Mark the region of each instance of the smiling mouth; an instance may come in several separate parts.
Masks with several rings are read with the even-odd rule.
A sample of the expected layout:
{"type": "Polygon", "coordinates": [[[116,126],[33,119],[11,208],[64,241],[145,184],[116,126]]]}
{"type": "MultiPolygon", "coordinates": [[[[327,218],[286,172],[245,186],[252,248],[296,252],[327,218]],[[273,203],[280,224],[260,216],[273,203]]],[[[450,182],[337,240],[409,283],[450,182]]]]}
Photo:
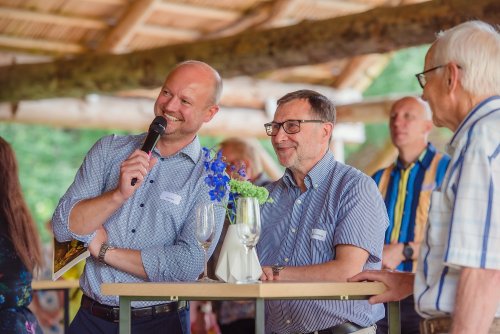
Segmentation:
{"type": "Polygon", "coordinates": [[[166,114],[163,115],[167,118],[168,121],[174,122],[178,122],[180,120],[170,115],[166,114]]]}

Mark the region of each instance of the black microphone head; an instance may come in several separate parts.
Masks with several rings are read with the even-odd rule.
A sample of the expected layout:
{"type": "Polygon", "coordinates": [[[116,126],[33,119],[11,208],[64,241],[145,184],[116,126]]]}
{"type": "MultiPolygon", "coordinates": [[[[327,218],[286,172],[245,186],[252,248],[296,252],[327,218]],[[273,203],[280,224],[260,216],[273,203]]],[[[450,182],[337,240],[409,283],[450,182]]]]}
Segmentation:
{"type": "Polygon", "coordinates": [[[160,116],[156,116],[149,128],[150,133],[152,131],[157,133],[161,135],[163,134],[165,130],[167,125],[167,121],[164,117],[160,116]]]}

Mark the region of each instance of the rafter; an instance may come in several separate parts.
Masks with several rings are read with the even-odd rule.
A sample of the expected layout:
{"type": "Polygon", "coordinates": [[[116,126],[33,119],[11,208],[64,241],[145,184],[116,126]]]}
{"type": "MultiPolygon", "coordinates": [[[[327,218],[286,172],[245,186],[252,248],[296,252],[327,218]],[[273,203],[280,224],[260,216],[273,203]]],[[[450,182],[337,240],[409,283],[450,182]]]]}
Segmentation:
{"type": "Polygon", "coordinates": [[[0,11],[0,18],[14,19],[32,22],[46,23],[60,25],[84,28],[100,30],[109,28],[108,24],[100,20],[74,16],[67,16],[58,14],[42,13],[34,11],[2,7],[0,11]]]}
{"type": "Polygon", "coordinates": [[[9,48],[32,51],[34,50],[39,51],[44,51],[52,53],[67,54],[78,54],[88,50],[85,47],[79,44],[46,40],[42,39],[21,38],[17,37],[13,37],[4,35],[0,35],[0,47],[9,48]]]}
{"type": "Polygon", "coordinates": [[[231,21],[237,19],[240,15],[240,13],[236,11],[220,9],[216,9],[211,7],[196,6],[194,5],[177,3],[161,1],[157,4],[157,9],[164,11],[171,13],[169,14],[177,13],[184,16],[194,16],[216,20],[231,21]]]}
{"type": "Polygon", "coordinates": [[[178,40],[190,41],[200,37],[200,33],[196,30],[176,28],[166,27],[148,24],[142,24],[136,28],[136,33],[140,33],[162,38],[172,38],[178,40]]]}
{"type": "Polygon", "coordinates": [[[126,50],[126,46],[133,36],[136,28],[140,26],[147,18],[158,4],[161,3],[161,0],[140,0],[132,3],[117,25],[112,29],[97,49],[98,52],[103,52],[118,53],[126,50]]]}
{"type": "Polygon", "coordinates": [[[496,24],[499,20],[500,4],[497,0],[477,0],[472,3],[468,0],[436,0],[413,5],[389,8],[378,8],[363,13],[319,21],[309,21],[293,26],[262,31],[249,31],[230,37],[169,46],[121,55],[85,55],[69,60],[59,60],[47,65],[40,64],[34,65],[28,64],[0,67],[0,101],[10,101],[61,96],[82,96],[90,92],[113,92],[132,88],[160,86],[166,73],[178,62],[187,59],[198,59],[206,61],[219,70],[224,77],[232,77],[240,75],[252,75],[279,68],[320,63],[336,59],[371,53],[381,53],[401,48],[432,42],[437,31],[448,28],[473,17],[496,24]]]}

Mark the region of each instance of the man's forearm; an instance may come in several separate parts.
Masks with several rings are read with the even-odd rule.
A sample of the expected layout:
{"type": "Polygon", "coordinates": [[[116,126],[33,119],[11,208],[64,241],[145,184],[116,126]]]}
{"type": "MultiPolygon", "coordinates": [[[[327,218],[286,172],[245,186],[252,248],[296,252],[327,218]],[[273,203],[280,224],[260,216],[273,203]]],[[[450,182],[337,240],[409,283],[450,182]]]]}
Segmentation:
{"type": "Polygon", "coordinates": [[[451,334],[472,333],[487,333],[490,327],[496,311],[500,302],[500,270],[480,269],[466,267],[461,272],[457,288],[456,298],[451,334]]]}
{"type": "Polygon", "coordinates": [[[360,272],[362,268],[353,270],[350,268],[343,268],[333,261],[327,263],[312,265],[293,267],[284,267],[286,268],[280,272],[280,280],[291,280],[314,281],[328,281],[345,282],[347,279],[360,272]]]}
{"type": "Polygon", "coordinates": [[[336,259],[325,263],[287,268],[280,273],[280,279],[287,280],[331,281],[344,282],[349,278],[362,271],[363,267],[367,260],[369,255],[365,250],[351,245],[338,245],[336,248],[336,259]]]}
{"type": "Polygon", "coordinates": [[[145,279],[149,279],[145,271],[141,256],[141,252],[138,250],[115,248],[117,249],[108,250],[105,255],[104,259],[107,264],[117,269],[139,277],[145,279]]]}
{"type": "Polygon", "coordinates": [[[120,207],[122,206],[125,201],[120,195],[118,191],[109,191],[95,198],[83,200],[76,204],[70,212],[69,221],[69,228],[73,233],[81,235],[89,234],[93,232],[103,225],[106,220],[120,207]]]}

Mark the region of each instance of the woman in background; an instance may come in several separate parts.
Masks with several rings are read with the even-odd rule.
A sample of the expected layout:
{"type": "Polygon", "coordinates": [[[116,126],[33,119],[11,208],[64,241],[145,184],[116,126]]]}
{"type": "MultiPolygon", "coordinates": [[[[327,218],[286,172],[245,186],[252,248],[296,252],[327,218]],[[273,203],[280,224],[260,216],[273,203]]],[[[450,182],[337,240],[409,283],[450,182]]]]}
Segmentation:
{"type": "Polygon", "coordinates": [[[36,318],[28,308],[32,298],[32,291],[31,284],[33,273],[42,266],[42,257],[38,232],[23,197],[18,175],[18,169],[15,154],[10,144],[0,137],[0,265],[0,333],[5,334],[16,333],[43,333],[36,318]]]}

